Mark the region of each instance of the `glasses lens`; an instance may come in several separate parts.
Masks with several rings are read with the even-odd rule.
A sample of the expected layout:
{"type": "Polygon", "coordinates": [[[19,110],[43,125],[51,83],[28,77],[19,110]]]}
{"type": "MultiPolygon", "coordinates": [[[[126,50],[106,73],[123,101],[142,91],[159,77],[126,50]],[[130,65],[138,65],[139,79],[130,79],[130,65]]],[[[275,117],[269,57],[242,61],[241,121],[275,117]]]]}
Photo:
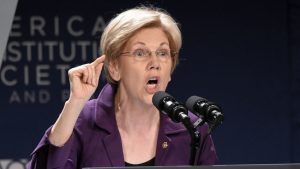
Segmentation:
{"type": "Polygon", "coordinates": [[[151,52],[150,50],[144,48],[140,48],[135,50],[134,51],[122,53],[124,54],[128,54],[134,57],[135,60],[139,61],[143,61],[151,58],[152,54],[156,53],[155,54],[155,56],[161,61],[167,61],[170,57],[171,59],[172,55],[169,49],[159,49],[155,51],[151,52]]]}

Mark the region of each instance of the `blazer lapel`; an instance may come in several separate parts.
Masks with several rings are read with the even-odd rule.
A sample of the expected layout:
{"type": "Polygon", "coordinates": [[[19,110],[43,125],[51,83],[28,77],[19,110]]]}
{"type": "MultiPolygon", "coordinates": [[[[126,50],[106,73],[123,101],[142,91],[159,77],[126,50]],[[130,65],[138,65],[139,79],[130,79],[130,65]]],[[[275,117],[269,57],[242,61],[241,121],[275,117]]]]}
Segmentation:
{"type": "Polygon", "coordinates": [[[104,141],[105,150],[106,148],[107,155],[111,163],[111,166],[125,166],[123,153],[121,139],[119,134],[118,133],[114,133],[109,135],[108,135],[104,138],[103,143],[104,141]]]}
{"type": "Polygon", "coordinates": [[[123,152],[120,134],[119,133],[116,122],[113,99],[114,99],[115,87],[110,85],[106,85],[100,94],[98,98],[96,109],[96,113],[95,120],[97,126],[103,129],[107,132],[107,135],[103,138],[103,142],[107,155],[108,158],[111,164],[111,166],[123,166],[125,165],[124,161],[123,152]]]}
{"type": "MultiPolygon", "coordinates": [[[[158,136],[156,152],[155,165],[159,166],[163,165],[163,162],[167,161],[165,160],[168,155],[169,150],[172,146],[171,143],[171,139],[165,135],[165,133],[163,131],[159,131],[159,135],[158,136]]],[[[161,130],[161,128],[159,129],[161,130]]]]}
{"type": "Polygon", "coordinates": [[[174,134],[175,134],[186,131],[185,130],[185,128],[180,124],[174,122],[168,117],[165,114],[161,113],[160,127],[158,136],[156,152],[155,165],[163,166],[164,165],[168,165],[168,160],[166,159],[173,155],[171,154],[170,153],[175,143],[174,142],[170,136],[174,134]]]}

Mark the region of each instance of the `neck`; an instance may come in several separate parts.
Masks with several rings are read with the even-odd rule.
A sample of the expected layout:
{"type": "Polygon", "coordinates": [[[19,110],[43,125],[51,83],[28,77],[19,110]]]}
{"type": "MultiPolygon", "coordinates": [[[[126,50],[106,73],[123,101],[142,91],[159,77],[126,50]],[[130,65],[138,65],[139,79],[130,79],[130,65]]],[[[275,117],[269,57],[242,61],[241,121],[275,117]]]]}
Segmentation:
{"type": "Polygon", "coordinates": [[[150,131],[157,130],[159,126],[160,115],[158,110],[152,105],[141,104],[135,102],[130,99],[119,99],[118,95],[115,100],[116,106],[115,111],[116,109],[116,118],[118,126],[118,128],[128,133],[134,132],[135,133],[146,132],[150,131]]]}
{"type": "Polygon", "coordinates": [[[127,132],[131,132],[132,131],[134,132],[139,131],[143,132],[144,130],[149,131],[154,128],[158,127],[160,118],[159,116],[159,112],[155,110],[137,109],[133,107],[129,106],[120,106],[120,110],[116,111],[116,116],[118,127],[122,129],[127,132]]]}

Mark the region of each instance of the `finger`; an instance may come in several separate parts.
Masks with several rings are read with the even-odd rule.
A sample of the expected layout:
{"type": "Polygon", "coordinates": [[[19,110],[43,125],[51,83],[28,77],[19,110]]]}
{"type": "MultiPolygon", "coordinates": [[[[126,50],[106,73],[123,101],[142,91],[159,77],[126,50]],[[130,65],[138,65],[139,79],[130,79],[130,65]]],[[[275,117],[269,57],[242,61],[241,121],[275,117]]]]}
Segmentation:
{"type": "Polygon", "coordinates": [[[104,63],[105,57],[105,55],[103,55],[99,57],[90,64],[94,64],[92,65],[97,66],[99,64],[104,63]]]}
{"type": "Polygon", "coordinates": [[[95,68],[92,64],[91,68],[92,66],[92,76],[93,76],[92,80],[92,84],[95,88],[96,86],[96,79],[97,79],[95,71],[95,68]]]}
{"type": "Polygon", "coordinates": [[[95,72],[98,79],[97,80],[99,79],[101,73],[104,63],[105,57],[107,56],[103,55],[94,61],[96,62],[95,65],[96,63],[95,68],[95,72]]]}
{"type": "Polygon", "coordinates": [[[95,69],[93,65],[91,63],[89,66],[89,70],[91,74],[89,75],[91,75],[89,81],[90,84],[94,86],[95,86],[95,77],[96,79],[95,74],[95,69]]]}
{"type": "Polygon", "coordinates": [[[93,72],[91,64],[88,64],[87,66],[89,75],[88,78],[88,79],[87,83],[91,85],[92,85],[92,83],[93,73],[91,72],[93,72]]]}
{"type": "Polygon", "coordinates": [[[83,78],[82,79],[84,83],[87,83],[88,81],[89,74],[87,65],[83,65],[82,70],[83,68],[83,72],[82,72],[83,74],[83,78]]]}

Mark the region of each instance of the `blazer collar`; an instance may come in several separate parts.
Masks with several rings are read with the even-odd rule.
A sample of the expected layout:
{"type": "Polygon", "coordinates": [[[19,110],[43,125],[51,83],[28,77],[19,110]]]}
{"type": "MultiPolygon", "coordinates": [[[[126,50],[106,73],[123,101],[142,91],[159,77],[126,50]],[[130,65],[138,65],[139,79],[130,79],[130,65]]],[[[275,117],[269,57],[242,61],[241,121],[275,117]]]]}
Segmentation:
{"type": "MultiPolygon", "coordinates": [[[[104,86],[97,99],[95,109],[95,124],[102,129],[106,131],[108,135],[104,137],[104,142],[108,156],[111,161],[112,166],[124,166],[124,160],[121,139],[117,126],[114,108],[114,97],[117,87],[109,84],[104,86]]],[[[186,128],[180,123],[176,123],[171,120],[166,114],[161,113],[160,118],[160,124],[158,137],[156,151],[156,162],[155,160],[156,165],[162,164],[168,153],[173,144],[172,140],[172,136],[182,132],[186,132],[186,128]]]]}
{"type": "Polygon", "coordinates": [[[118,86],[107,84],[106,84],[101,91],[97,99],[96,98],[95,115],[95,124],[99,127],[105,130],[109,133],[112,133],[117,132],[117,125],[115,116],[114,105],[114,97],[117,87],[118,86]]]}

